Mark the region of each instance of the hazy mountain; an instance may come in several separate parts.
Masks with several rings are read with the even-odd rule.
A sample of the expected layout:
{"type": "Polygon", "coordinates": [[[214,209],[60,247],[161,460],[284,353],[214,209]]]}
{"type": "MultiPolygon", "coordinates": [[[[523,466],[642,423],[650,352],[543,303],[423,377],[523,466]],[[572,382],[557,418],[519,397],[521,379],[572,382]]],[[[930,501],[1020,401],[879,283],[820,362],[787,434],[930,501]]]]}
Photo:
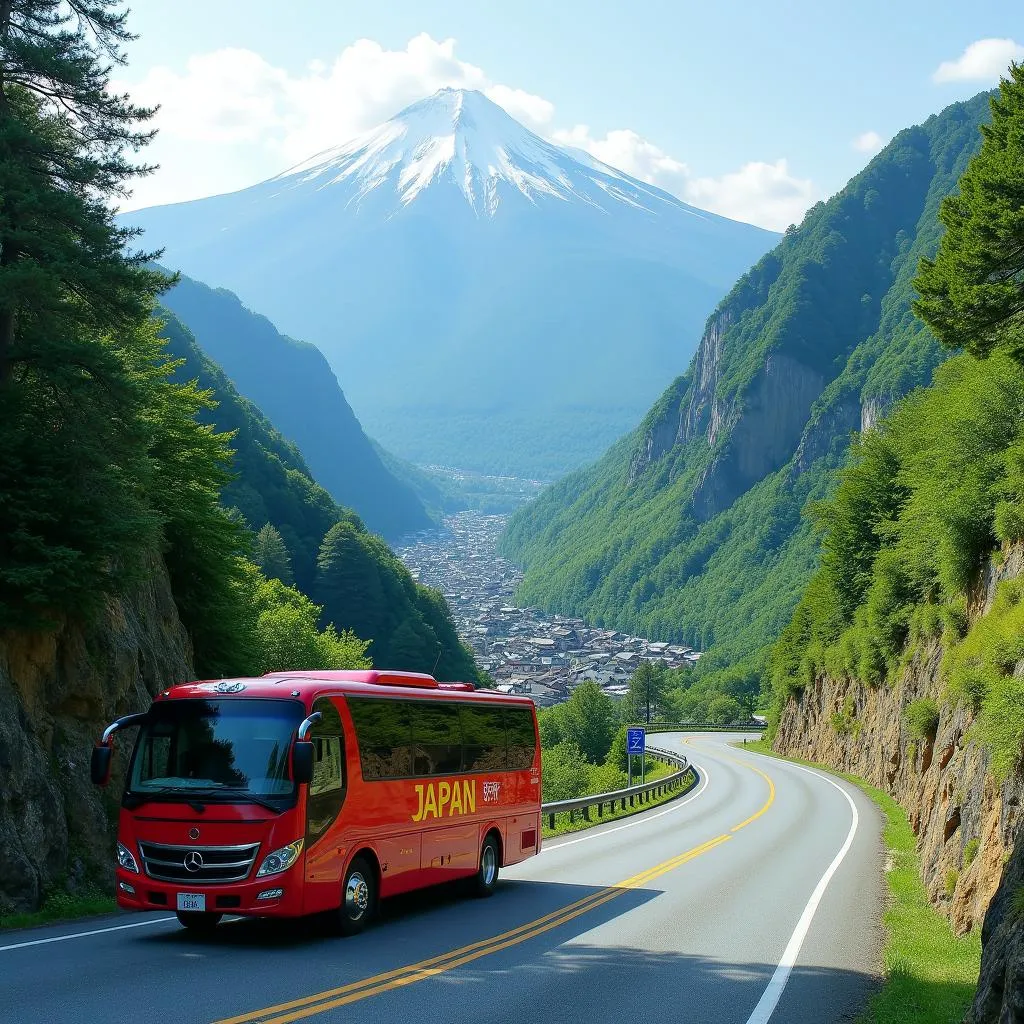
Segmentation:
{"type": "Polygon", "coordinates": [[[204,351],[224,370],[240,394],[253,401],[283,435],[298,447],[316,480],[340,504],[355,510],[370,529],[390,538],[431,525],[427,513],[412,489],[387,470],[355,417],[330,366],[316,346],[283,336],[267,318],[247,309],[233,293],[184,278],[161,298],[163,302],[190,330],[204,351]]]}
{"type": "Polygon", "coordinates": [[[538,474],[563,470],[596,455],[638,418],[697,343],[705,318],[733,281],[777,240],[778,235],[701,211],[574,150],[559,148],[534,135],[479,93],[445,89],[345,145],[330,149],[268,181],[232,194],[128,213],[124,219],[145,229],[145,245],[166,248],[164,262],[199,278],[224,284],[290,334],[312,341],[325,353],[367,431],[410,460],[538,474]]]}
{"type": "Polygon", "coordinates": [[[828,494],[855,431],[870,426],[909,390],[928,382],[933,370],[947,354],[911,311],[912,282],[920,256],[934,254],[942,231],[936,212],[981,144],[979,125],[989,117],[986,93],[903,131],[833,198],[810,209],[802,224],[740,280],[714,313],[688,371],[671,385],[632,434],[618,442],[597,464],[566,477],[512,517],[502,551],[527,567],[520,600],[549,609],[587,616],[596,623],[714,650],[701,664],[734,663],[765,649],[787,622],[816,564],[817,542],[803,511],[808,501],[828,494]]]}

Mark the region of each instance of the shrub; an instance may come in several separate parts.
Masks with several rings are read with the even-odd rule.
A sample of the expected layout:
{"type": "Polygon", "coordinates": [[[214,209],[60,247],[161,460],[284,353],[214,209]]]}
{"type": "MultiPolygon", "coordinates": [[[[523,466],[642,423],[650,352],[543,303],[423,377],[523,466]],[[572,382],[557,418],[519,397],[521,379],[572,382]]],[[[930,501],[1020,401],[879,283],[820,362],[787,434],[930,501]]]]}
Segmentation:
{"type": "Polygon", "coordinates": [[[980,842],[977,838],[973,838],[965,844],[963,855],[963,865],[964,869],[969,868],[976,858],[977,854],[979,850],[980,842]]]}
{"type": "Polygon", "coordinates": [[[930,742],[934,740],[937,731],[939,720],[939,709],[937,704],[932,698],[923,698],[912,701],[903,711],[910,733],[918,740],[930,742]]]}
{"type": "Polygon", "coordinates": [[[949,869],[946,874],[945,878],[944,887],[945,894],[947,898],[952,898],[959,878],[959,872],[954,869],[949,869]]]}

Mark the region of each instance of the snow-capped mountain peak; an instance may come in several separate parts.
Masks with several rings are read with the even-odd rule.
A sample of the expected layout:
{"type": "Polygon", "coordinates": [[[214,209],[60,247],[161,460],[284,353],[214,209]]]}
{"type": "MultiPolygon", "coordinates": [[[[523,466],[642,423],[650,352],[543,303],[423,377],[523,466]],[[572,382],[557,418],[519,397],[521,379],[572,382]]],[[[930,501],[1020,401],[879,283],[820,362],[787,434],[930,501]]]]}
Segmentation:
{"type": "Polygon", "coordinates": [[[477,90],[445,88],[413,104],[383,124],[342,145],[323,151],[271,180],[287,188],[326,188],[345,184],[353,189],[356,206],[368,195],[382,189],[395,192],[402,205],[409,205],[432,185],[443,182],[454,183],[477,215],[495,216],[504,198],[520,195],[535,203],[542,199],[577,200],[603,208],[609,201],[642,207],[653,212],[665,203],[692,210],[673,198],[589,157],[585,162],[572,153],[535,135],[477,90]]]}

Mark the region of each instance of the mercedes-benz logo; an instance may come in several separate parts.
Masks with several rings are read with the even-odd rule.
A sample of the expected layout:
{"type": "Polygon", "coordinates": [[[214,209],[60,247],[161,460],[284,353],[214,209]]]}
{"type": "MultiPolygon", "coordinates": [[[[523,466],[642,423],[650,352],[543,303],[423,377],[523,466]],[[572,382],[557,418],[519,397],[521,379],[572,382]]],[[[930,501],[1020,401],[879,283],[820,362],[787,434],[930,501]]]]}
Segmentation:
{"type": "Polygon", "coordinates": [[[204,865],[204,861],[202,855],[197,851],[188,851],[184,858],[184,866],[186,870],[193,873],[198,872],[204,865]]]}
{"type": "Polygon", "coordinates": [[[200,836],[200,832],[198,828],[194,827],[190,829],[188,834],[189,838],[194,841],[198,840],[200,836]]]}

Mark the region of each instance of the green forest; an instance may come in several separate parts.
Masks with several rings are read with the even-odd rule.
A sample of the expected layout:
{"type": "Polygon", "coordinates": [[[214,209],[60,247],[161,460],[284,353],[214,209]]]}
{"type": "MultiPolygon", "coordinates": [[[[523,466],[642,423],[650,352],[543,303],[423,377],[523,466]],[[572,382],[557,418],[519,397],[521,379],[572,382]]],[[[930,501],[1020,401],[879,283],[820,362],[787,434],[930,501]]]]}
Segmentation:
{"type": "Polygon", "coordinates": [[[109,90],[110,74],[130,36],[124,11],[100,1],[70,13],[57,3],[34,3],[11,15],[9,62],[0,94],[0,485],[0,629],[45,630],[61,619],[86,620],[112,596],[121,596],[166,567],[178,613],[193,643],[195,668],[201,676],[239,675],[286,668],[383,666],[436,671],[446,677],[476,680],[474,661],[457,637],[448,608],[439,594],[416,584],[386,545],[315,483],[302,457],[199,348],[189,331],[159,300],[176,280],[153,266],[159,254],[137,250],[132,233],[115,225],[112,204],[147,167],[136,157],[150,139],[152,112],[109,90]]]}
{"type": "Polygon", "coordinates": [[[865,407],[883,412],[903,395],[924,384],[948,353],[912,311],[914,278],[920,258],[935,255],[942,232],[938,210],[983,142],[979,127],[988,118],[989,94],[981,94],[902,132],[834,198],[818,204],[735,286],[708,321],[708,333],[718,332],[718,357],[710,383],[700,384],[701,358],[662,395],[637,429],[614,445],[600,461],[561,480],[513,516],[501,543],[501,552],[527,569],[519,600],[607,627],[693,646],[707,652],[689,680],[697,693],[756,699],[772,643],[785,628],[818,564],[818,536],[809,510],[832,494],[865,407]],[[781,452],[758,477],[747,474],[733,438],[758,408],[757,381],[767,363],[782,356],[824,382],[792,437],[772,439],[781,452]],[[712,405],[723,423],[712,445],[707,438],[712,405]],[[715,501],[694,498],[707,492],[707,479],[716,481],[715,501]]]}
{"type": "MultiPolygon", "coordinates": [[[[822,544],[821,564],[770,657],[775,713],[821,671],[882,686],[892,681],[906,663],[939,644],[946,699],[978,714],[974,733],[991,748],[995,775],[1003,778],[1018,764],[1024,745],[1024,684],[1013,672],[1024,653],[1024,588],[1017,579],[999,583],[991,614],[969,620],[968,597],[995,549],[997,566],[1006,545],[1024,539],[1024,69],[1017,65],[992,102],[992,120],[983,130],[984,144],[960,180],[959,192],[943,201],[940,216],[945,232],[935,257],[922,259],[915,281],[915,312],[954,356],[936,372],[932,385],[909,396],[881,426],[861,437],[832,497],[813,509],[822,544]]],[[[913,729],[933,734],[939,713],[919,701],[908,710],[913,729]]]]}

